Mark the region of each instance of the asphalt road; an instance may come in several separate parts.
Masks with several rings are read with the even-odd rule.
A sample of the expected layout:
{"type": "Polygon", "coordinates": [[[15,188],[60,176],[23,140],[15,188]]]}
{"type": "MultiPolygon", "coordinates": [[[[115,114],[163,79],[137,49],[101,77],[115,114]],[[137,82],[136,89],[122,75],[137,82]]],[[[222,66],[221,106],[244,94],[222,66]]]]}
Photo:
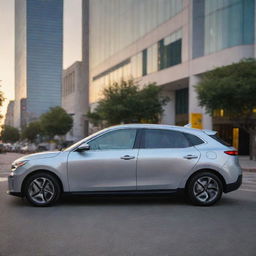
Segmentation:
{"type": "Polygon", "coordinates": [[[256,256],[256,189],[250,185],[249,190],[244,184],[242,189],[225,195],[219,203],[211,207],[197,207],[187,204],[184,199],[173,196],[169,198],[121,197],[103,197],[99,198],[73,197],[64,198],[55,207],[41,208],[31,207],[28,203],[20,199],[6,195],[7,183],[5,179],[6,174],[0,166],[0,216],[0,256],[15,255],[34,256],[41,255],[45,256],[56,255],[86,255],[114,256],[131,255],[174,256],[182,255],[209,256],[213,255],[256,256]]]}

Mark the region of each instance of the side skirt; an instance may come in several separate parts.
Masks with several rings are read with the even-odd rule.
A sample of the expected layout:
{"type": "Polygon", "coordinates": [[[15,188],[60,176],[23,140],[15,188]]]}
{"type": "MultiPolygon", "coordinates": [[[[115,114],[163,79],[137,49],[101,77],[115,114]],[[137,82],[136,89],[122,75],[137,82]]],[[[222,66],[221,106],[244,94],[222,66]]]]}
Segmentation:
{"type": "Polygon", "coordinates": [[[103,196],[122,196],[137,195],[148,196],[167,195],[177,193],[184,193],[184,189],[172,189],[170,190],[141,190],[133,191],[135,190],[129,191],[87,191],[69,192],[65,192],[62,194],[67,195],[87,195],[98,196],[96,195],[103,196]]]}

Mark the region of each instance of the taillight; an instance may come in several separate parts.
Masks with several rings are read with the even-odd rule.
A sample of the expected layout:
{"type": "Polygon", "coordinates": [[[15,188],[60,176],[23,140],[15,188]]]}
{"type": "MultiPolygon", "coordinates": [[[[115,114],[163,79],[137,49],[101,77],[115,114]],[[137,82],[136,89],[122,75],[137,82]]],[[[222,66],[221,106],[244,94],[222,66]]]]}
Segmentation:
{"type": "Polygon", "coordinates": [[[224,151],[225,154],[232,155],[238,155],[238,151],[236,150],[232,150],[230,151],[224,151]]]}

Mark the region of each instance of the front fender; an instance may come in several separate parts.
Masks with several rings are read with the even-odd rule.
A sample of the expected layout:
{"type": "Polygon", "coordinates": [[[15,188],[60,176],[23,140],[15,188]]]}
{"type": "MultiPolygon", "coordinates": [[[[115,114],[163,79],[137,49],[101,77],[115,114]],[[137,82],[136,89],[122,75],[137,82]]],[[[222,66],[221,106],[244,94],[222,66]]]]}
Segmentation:
{"type": "Polygon", "coordinates": [[[14,175],[17,176],[19,182],[18,182],[17,186],[20,191],[24,180],[30,174],[40,170],[45,170],[54,174],[59,178],[62,184],[64,193],[69,191],[68,179],[67,166],[67,154],[68,153],[64,152],[62,154],[57,156],[58,157],[50,158],[34,159],[30,160],[27,164],[23,166],[14,172],[14,175]]]}

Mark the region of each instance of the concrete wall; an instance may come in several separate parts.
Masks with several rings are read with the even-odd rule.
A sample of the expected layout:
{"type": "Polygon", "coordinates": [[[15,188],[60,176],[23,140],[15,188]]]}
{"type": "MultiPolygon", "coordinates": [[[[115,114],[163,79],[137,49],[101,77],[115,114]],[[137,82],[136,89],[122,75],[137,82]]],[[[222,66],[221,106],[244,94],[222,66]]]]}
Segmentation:
{"type": "MultiPolygon", "coordinates": [[[[88,108],[88,104],[87,99],[88,95],[86,86],[84,82],[82,72],[83,74],[83,66],[82,62],[75,62],[75,63],[65,70],[64,70],[63,74],[62,91],[62,107],[72,116],[73,120],[73,127],[71,131],[66,135],[66,140],[71,141],[77,141],[83,138],[88,135],[86,131],[87,131],[86,120],[86,115],[88,108]],[[64,81],[66,77],[74,72],[74,90],[70,93],[66,95],[64,93],[64,81]]],[[[70,86],[70,83],[65,85],[70,86]]]]}

